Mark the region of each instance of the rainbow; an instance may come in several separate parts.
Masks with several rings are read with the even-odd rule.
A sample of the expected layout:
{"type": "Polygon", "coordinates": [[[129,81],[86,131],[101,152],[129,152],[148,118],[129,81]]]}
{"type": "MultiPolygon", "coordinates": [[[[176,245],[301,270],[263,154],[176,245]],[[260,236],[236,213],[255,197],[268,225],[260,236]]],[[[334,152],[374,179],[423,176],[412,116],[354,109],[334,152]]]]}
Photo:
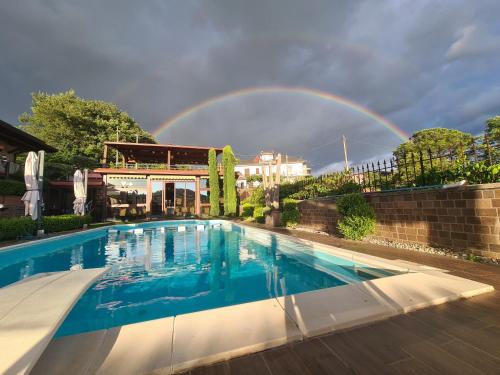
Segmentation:
{"type": "Polygon", "coordinates": [[[409,135],[393,123],[379,114],[365,107],[346,98],[327,92],[315,89],[300,87],[276,86],[262,86],[258,87],[252,87],[233,91],[220,95],[209,98],[184,110],[169,118],[151,133],[156,137],[160,136],[164,131],[199,111],[228,100],[238,98],[263,94],[279,94],[283,93],[309,96],[333,102],[346,107],[371,119],[376,123],[381,125],[390,131],[404,141],[408,140],[409,135]]]}

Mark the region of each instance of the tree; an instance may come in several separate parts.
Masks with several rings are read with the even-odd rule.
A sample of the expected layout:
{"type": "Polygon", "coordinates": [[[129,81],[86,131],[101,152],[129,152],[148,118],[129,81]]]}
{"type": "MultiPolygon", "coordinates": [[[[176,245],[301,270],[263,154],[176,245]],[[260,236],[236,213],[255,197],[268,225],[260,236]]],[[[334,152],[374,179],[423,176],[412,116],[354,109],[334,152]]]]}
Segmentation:
{"type": "Polygon", "coordinates": [[[500,162],[500,116],[494,116],[486,121],[485,137],[487,137],[489,146],[485,145],[486,147],[485,152],[489,153],[494,163],[495,162],[500,162]]]}
{"type": "Polygon", "coordinates": [[[421,151],[425,156],[429,150],[434,156],[451,154],[458,155],[464,152],[469,147],[473,140],[473,136],[471,134],[462,132],[454,129],[440,128],[431,128],[418,131],[413,134],[409,140],[399,145],[393,153],[395,157],[402,158],[406,155],[411,157],[412,153],[416,159],[421,151]]]}
{"type": "Polygon", "coordinates": [[[233,153],[231,146],[228,145],[223,148],[223,162],[224,174],[223,179],[224,201],[224,215],[229,216],[236,214],[237,199],[236,198],[236,184],[235,173],[234,168],[236,163],[236,159],[233,153]]]}
{"type": "Polygon", "coordinates": [[[219,177],[217,169],[217,158],[215,150],[213,148],[209,150],[208,158],[209,172],[210,199],[210,216],[219,216],[220,212],[219,201],[220,190],[219,185],[219,177]]]}
{"type": "Polygon", "coordinates": [[[139,142],[150,143],[156,143],[152,135],[141,129],[137,122],[126,113],[122,111],[114,104],[96,100],[89,100],[78,97],[73,90],[57,94],[37,93],[32,93],[32,102],[31,113],[24,113],[19,119],[24,130],[58,149],[57,153],[51,157],[59,163],[80,165],[83,158],[87,158],[86,164],[92,161],[97,164],[103,156],[103,142],[116,140],[116,134],[118,129],[120,141],[135,142],[137,135],[139,142]]]}

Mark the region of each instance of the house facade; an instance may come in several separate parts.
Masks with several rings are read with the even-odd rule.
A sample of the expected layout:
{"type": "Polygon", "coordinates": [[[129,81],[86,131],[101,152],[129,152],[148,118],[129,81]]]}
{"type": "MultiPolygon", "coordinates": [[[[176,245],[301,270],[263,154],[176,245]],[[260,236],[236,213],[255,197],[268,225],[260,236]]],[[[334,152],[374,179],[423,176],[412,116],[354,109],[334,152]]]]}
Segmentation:
{"type": "MultiPolygon", "coordinates": [[[[254,186],[257,186],[261,183],[257,181],[248,182],[248,178],[251,176],[262,176],[263,169],[265,168],[266,174],[269,175],[269,168],[268,163],[276,157],[276,153],[266,151],[262,151],[252,159],[240,161],[238,165],[235,166],[235,170],[239,175],[237,183],[239,188],[243,189],[254,186]]],[[[286,155],[282,155],[280,173],[283,180],[288,181],[293,181],[310,175],[310,169],[307,165],[306,161],[300,158],[293,157],[286,155]]],[[[271,167],[273,175],[277,170],[277,166],[274,165],[271,167]]]]}
{"type": "Polygon", "coordinates": [[[145,144],[139,143],[105,142],[103,166],[93,171],[102,175],[104,186],[105,214],[106,218],[123,218],[141,216],[187,217],[197,215],[208,215],[210,207],[209,194],[210,196],[208,161],[208,153],[211,148],[215,149],[217,155],[222,154],[222,148],[165,144],[145,144]]]}

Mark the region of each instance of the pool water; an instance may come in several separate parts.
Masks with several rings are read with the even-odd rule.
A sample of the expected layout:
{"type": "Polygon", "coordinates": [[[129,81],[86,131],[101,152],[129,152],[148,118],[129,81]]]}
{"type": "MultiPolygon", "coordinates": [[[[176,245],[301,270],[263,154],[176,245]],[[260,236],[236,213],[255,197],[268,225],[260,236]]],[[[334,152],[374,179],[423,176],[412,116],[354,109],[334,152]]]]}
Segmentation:
{"type": "Polygon", "coordinates": [[[110,270],[89,289],[76,304],[58,331],[57,336],[74,334],[159,318],[325,288],[333,287],[389,275],[388,271],[370,269],[361,264],[321,252],[299,242],[267,232],[216,221],[183,221],[139,224],[135,226],[116,226],[111,229],[100,229],[40,243],[27,245],[17,249],[0,252],[0,286],[4,286],[40,272],[64,271],[75,265],[90,268],[109,266],[110,270]],[[185,226],[185,232],[178,231],[179,225],[185,226]],[[197,230],[197,225],[203,225],[205,230],[197,230]]]}

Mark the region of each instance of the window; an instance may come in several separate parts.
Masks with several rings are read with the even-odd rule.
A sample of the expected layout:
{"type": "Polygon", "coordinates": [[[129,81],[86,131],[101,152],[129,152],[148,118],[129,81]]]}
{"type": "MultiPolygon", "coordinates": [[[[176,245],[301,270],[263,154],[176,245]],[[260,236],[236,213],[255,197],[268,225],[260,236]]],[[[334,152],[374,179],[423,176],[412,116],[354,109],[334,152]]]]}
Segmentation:
{"type": "Polygon", "coordinates": [[[255,174],[259,175],[260,174],[260,170],[257,166],[255,174]]]}
{"type": "Polygon", "coordinates": [[[246,177],[250,176],[250,170],[249,168],[245,168],[244,173],[244,174],[246,177]]]}
{"type": "Polygon", "coordinates": [[[109,178],[107,188],[107,195],[111,205],[124,204],[146,204],[146,188],[147,180],[139,178],[128,178],[124,179],[118,178],[109,178]]]}

